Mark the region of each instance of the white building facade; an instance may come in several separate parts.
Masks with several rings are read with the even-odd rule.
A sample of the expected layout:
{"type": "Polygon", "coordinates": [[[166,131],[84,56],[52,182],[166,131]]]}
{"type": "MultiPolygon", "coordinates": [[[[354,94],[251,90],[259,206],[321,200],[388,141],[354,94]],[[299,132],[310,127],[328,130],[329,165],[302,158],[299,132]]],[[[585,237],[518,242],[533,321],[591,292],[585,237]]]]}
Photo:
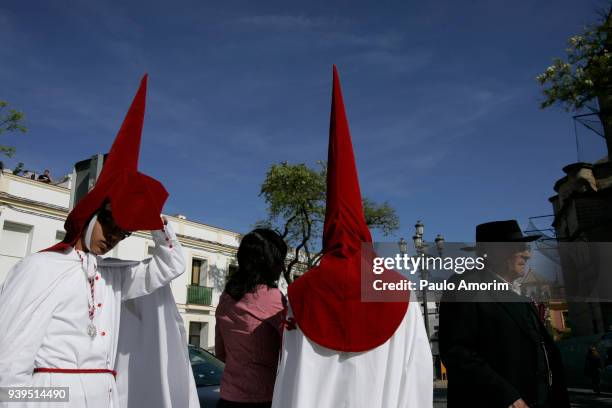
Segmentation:
{"type": "MultiPolygon", "coordinates": [[[[187,271],[170,284],[189,337],[189,343],[211,350],[214,346],[215,310],[228,274],[236,265],[236,253],[240,239],[239,233],[188,220],[184,216],[166,216],[176,232],[185,252],[187,271]]],[[[70,188],[48,184],[2,171],[0,175],[0,284],[4,281],[10,268],[25,256],[48,247],[62,240],[65,234],[63,226],[69,211],[70,188]]],[[[140,260],[147,258],[153,245],[150,234],[145,231],[139,231],[120,243],[108,256],[121,259],[140,260]]]]}

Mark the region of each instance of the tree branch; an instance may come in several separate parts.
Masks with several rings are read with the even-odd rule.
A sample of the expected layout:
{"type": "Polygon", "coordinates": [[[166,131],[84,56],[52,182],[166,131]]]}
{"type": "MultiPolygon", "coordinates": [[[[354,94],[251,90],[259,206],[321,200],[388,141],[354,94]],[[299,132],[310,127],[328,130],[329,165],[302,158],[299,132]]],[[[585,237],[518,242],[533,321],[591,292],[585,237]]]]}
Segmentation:
{"type": "Polygon", "coordinates": [[[280,236],[284,239],[285,239],[289,232],[289,226],[294,220],[297,216],[297,213],[296,213],[285,222],[283,234],[280,236]]]}

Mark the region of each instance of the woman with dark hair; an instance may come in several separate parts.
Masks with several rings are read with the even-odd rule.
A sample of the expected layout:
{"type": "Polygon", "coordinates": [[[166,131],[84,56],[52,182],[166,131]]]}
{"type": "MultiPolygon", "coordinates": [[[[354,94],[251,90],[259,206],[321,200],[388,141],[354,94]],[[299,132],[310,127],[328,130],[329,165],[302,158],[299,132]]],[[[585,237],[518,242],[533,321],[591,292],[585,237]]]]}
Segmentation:
{"type": "Polygon", "coordinates": [[[234,407],[270,407],[273,393],[281,341],[285,304],[284,295],[278,290],[278,281],[285,266],[284,262],[287,252],[287,246],[279,234],[271,230],[259,228],[254,230],[243,237],[237,253],[238,268],[228,279],[216,311],[215,348],[216,356],[226,363],[221,383],[221,398],[217,407],[229,408],[234,407]]]}

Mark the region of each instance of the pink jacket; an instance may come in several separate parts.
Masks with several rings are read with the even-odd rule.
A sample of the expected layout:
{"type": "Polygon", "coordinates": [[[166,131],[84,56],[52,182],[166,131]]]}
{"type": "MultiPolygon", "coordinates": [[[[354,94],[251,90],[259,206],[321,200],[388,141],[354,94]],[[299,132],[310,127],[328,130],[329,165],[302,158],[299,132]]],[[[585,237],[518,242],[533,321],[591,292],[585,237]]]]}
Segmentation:
{"type": "Polygon", "coordinates": [[[266,402],[272,399],[282,335],[282,328],[285,310],[283,295],[278,289],[259,284],[254,293],[248,293],[238,303],[225,292],[221,296],[216,312],[215,343],[216,356],[225,362],[225,368],[221,382],[221,399],[237,402],[266,402]]]}

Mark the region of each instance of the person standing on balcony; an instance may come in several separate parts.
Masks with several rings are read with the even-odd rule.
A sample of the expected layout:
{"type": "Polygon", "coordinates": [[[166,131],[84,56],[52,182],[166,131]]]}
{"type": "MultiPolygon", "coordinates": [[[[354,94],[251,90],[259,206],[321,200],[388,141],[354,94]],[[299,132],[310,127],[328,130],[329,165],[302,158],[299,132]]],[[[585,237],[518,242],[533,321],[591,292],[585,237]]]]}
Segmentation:
{"type": "Polygon", "coordinates": [[[229,278],[216,310],[215,343],[215,355],[225,363],[225,368],[221,382],[221,399],[218,404],[218,408],[249,407],[258,408],[270,407],[275,382],[285,309],[284,297],[276,285],[285,266],[284,262],[287,252],[287,246],[279,234],[269,229],[255,229],[242,238],[237,254],[238,268],[229,278]]]}
{"type": "MultiPolygon", "coordinates": [[[[47,250],[28,256],[11,269],[0,291],[0,387],[68,387],[68,401],[49,403],[52,407],[72,408],[169,407],[195,408],[199,405],[186,345],[185,331],[169,286],[169,282],[184,272],[185,264],[181,246],[171,227],[160,215],[168,194],[160,182],[139,172],[137,168],[145,106],[147,75],[145,75],[113,145],[94,188],[81,199],[67,217],[65,239],[47,250]],[[155,246],[153,257],[141,262],[124,261],[102,257],[133,232],[150,229],[155,246]]],[[[10,408],[48,405],[10,402],[10,408]]]]}
{"type": "Polygon", "coordinates": [[[47,169],[45,169],[43,174],[39,175],[37,178],[38,181],[49,184],[52,182],[50,175],[50,171],[47,169]]]}

